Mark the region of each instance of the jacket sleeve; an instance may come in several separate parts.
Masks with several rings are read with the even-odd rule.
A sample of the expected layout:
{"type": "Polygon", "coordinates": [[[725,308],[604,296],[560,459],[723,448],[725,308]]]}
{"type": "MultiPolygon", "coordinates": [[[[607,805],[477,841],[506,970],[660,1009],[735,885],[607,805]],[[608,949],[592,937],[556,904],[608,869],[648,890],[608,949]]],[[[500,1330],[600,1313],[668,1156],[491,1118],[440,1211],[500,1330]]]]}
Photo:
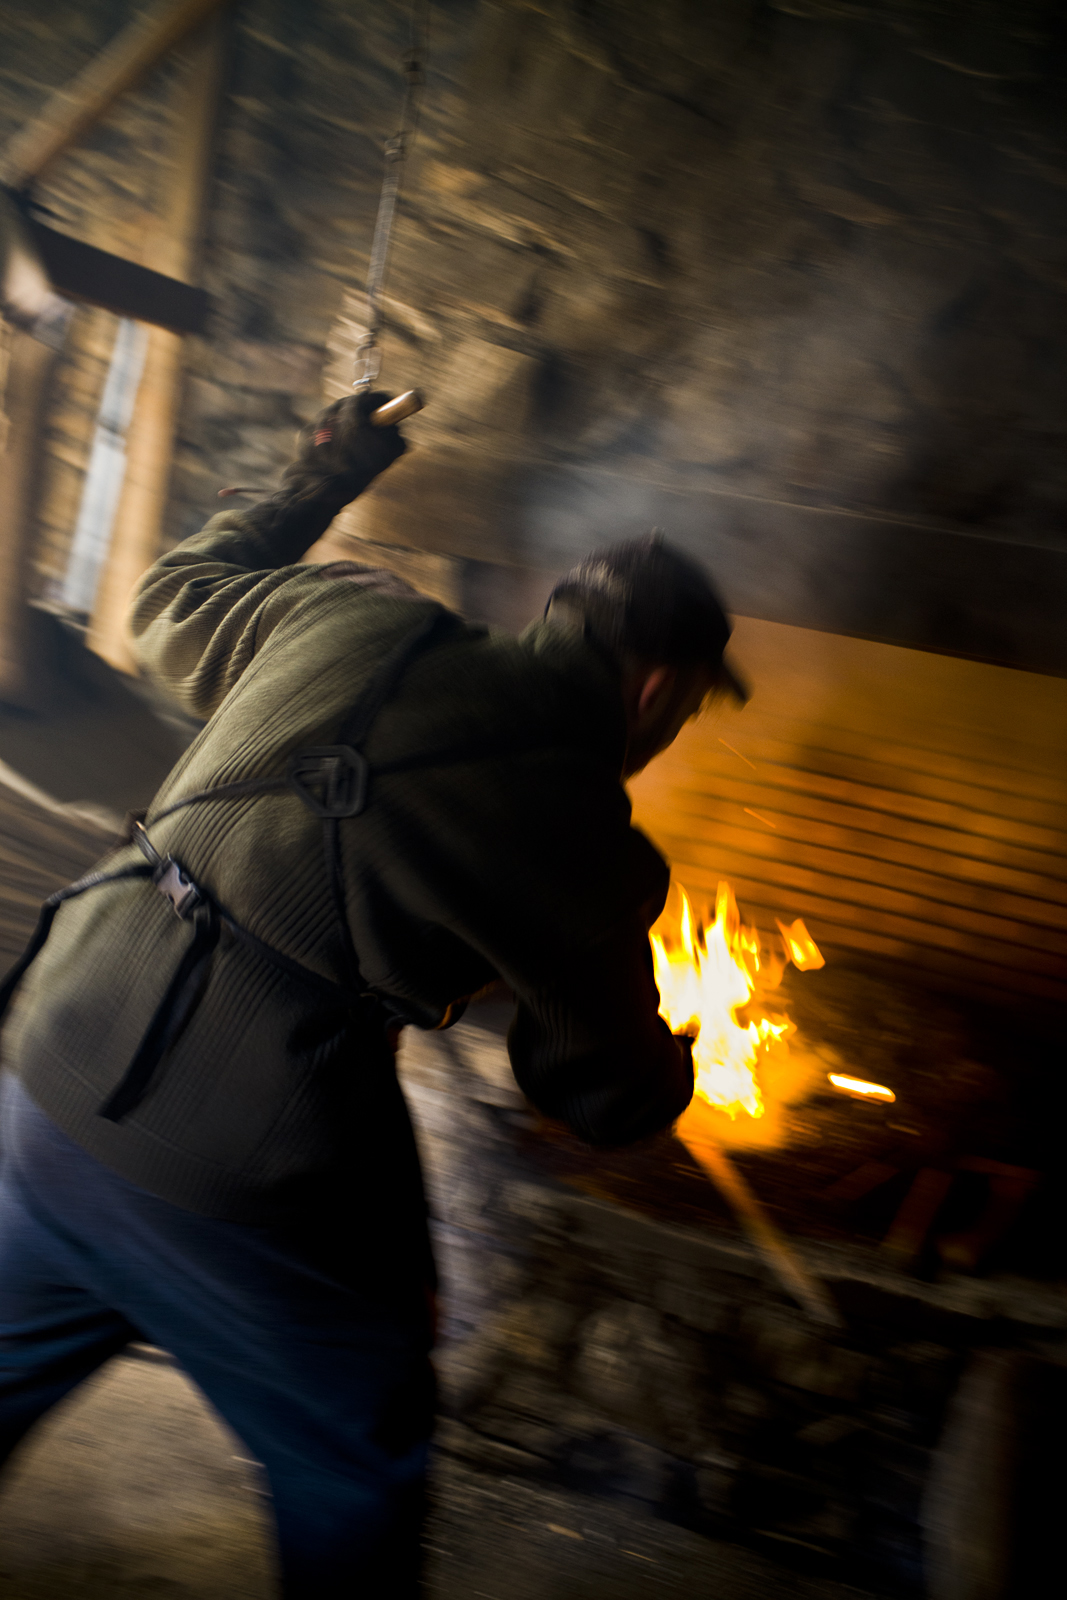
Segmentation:
{"type": "Polygon", "coordinates": [[[186,540],[158,560],[141,581],[130,610],[129,623],[136,653],[146,670],[182,708],[205,720],[212,715],[276,626],[308,596],[315,569],[295,565],[314,537],[304,531],[266,530],[248,513],[229,511],[214,517],[200,533],[186,540]]]}
{"type": "Polygon", "coordinates": [[[509,1050],[516,1079],[525,1094],[544,1114],[563,1119],[583,1140],[600,1145],[622,1145],[669,1126],[688,1105],[693,1093],[693,1069],[689,1041],[677,1041],[660,1015],[645,918],[639,916],[592,947],[555,982],[522,995],[509,1037],[509,1050]]]}

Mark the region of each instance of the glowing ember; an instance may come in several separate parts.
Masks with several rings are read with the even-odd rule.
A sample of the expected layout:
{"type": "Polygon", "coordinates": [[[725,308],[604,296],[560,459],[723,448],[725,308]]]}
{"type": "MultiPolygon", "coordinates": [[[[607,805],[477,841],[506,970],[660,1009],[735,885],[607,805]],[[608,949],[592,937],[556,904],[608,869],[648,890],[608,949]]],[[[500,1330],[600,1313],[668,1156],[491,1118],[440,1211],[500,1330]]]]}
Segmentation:
{"type": "Polygon", "coordinates": [[[889,1088],[879,1084],[842,1074],[831,1073],[827,1075],[831,1085],[843,1092],[860,1097],[874,1099],[889,1103],[896,1101],[896,1094],[889,1088]]]}
{"type": "Polygon", "coordinates": [[[788,958],[801,971],[816,970],[825,966],[825,959],[808,933],[803,921],[798,918],[791,924],[787,925],[777,919],[777,926],[784,942],[788,958]]]}
{"type": "MultiPolygon", "coordinates": [[[[758,1070],[771,1051],[784,1051],[795,1026],[786,1015],[765,1013],[761,995],[782,981],[783,961],[762,959],[758,931],[742,925],[730,885],[719,883],[714,922],[706,929],[696,923],[689,899],[681,889],[681,918],[661,917],[651,934],[656,980],[661,996],[660,1011],[674,1032],[692,1037],[697,1095],[734,1118],[742,1111],[756,1119],[765,1111],[758,1070]]],[[[780,924],[787,958],[803,969],[824,965],[823,958],[799,919],[787,929],[780,924]]]]}

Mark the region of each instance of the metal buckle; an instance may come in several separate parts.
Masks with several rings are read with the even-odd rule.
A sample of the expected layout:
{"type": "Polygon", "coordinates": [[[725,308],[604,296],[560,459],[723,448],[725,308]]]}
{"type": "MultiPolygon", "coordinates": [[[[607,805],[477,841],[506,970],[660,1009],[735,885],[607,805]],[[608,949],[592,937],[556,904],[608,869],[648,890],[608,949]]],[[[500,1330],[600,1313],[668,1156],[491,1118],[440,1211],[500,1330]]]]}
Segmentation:
{"type": "Polygon", "coordinates": [[[362,753],[345,744],[298,751],[290,759],[287,776],[289,785],[315,814],[323,818],[345,818],[359,814],[366,804],[369,776],[369,765],[362,753]]]}
{"type": "Polygon", "coordinates": [[[170,902],[175,913],[184,920],[188,920],[204,902],[204,896],[196,884],[189,878],[176,860],[169,856],[163,859],[159,873],[154,878],[155,887],[170,902]]]}

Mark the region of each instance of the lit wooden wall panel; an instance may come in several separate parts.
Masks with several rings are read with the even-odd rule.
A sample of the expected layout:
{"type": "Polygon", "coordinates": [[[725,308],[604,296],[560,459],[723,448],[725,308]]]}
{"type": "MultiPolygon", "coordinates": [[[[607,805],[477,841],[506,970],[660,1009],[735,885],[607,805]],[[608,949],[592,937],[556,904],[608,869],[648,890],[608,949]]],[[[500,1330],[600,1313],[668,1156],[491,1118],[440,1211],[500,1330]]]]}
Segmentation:
{"type": "Polygon", "coordinates": [[[633,785],[636,817],[671,859],[677,877],[700,898],[712,895],[720,877],[732,882],[747,917],[772,930],[774,917],[801,915],[826,951],[882,957],[922,972],[939,985],[1009,1000],[1067,1001],[1067,681],[750,619],[738,620],[732,652],[753,683],[753,699],[743,711],[720,708],[692,728],[633,785]]]}

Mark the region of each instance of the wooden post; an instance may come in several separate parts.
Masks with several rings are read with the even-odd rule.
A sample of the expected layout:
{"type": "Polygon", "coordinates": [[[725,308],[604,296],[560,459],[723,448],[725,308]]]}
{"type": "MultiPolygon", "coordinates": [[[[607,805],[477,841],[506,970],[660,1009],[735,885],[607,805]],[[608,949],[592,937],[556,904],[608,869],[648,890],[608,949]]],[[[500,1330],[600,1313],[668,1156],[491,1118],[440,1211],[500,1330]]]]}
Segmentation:
{"type": "Polygon", "coordinates": [[[39,116],[17,133],[0,156],[0,174],[11,187],[20,189],[42,174],[52,161],[102,117],[119,96],[134,85],[159,60],[218,8],[224,0],[170,0],[134,18],[71,82],[49,99],[39,116]]]}
{"type": "Polygon", "coordinates": [[[31,659],[30,631],[35,621],[25,601],[30,585],[33,520],[45,407],[57,351],[24,331],[5,324],[0,327],[6,361],[6,383],[0,386],[0,649],[0,702],[26,710],[36,706],[40,684],[31,659]]]}
{"type": "MultiPolygon", "coordinates": [[[[182,337],[157,326],[151,332],[127,444],[126,478],[115,519],[108,558],[101,580],[88,634],[89,646],[120,671],[137,672],[124,621],[132,589],[159,553],[182,378],[182,337]]],[[[174,278],[189,282],[195,271],[199,252],[203,210],[211,170],[213,138],[223,73],[224,29],[215,18],[195,43],[173,105],[174,160],[166,207],[154,238],[147,265],[174,278]]]]}

